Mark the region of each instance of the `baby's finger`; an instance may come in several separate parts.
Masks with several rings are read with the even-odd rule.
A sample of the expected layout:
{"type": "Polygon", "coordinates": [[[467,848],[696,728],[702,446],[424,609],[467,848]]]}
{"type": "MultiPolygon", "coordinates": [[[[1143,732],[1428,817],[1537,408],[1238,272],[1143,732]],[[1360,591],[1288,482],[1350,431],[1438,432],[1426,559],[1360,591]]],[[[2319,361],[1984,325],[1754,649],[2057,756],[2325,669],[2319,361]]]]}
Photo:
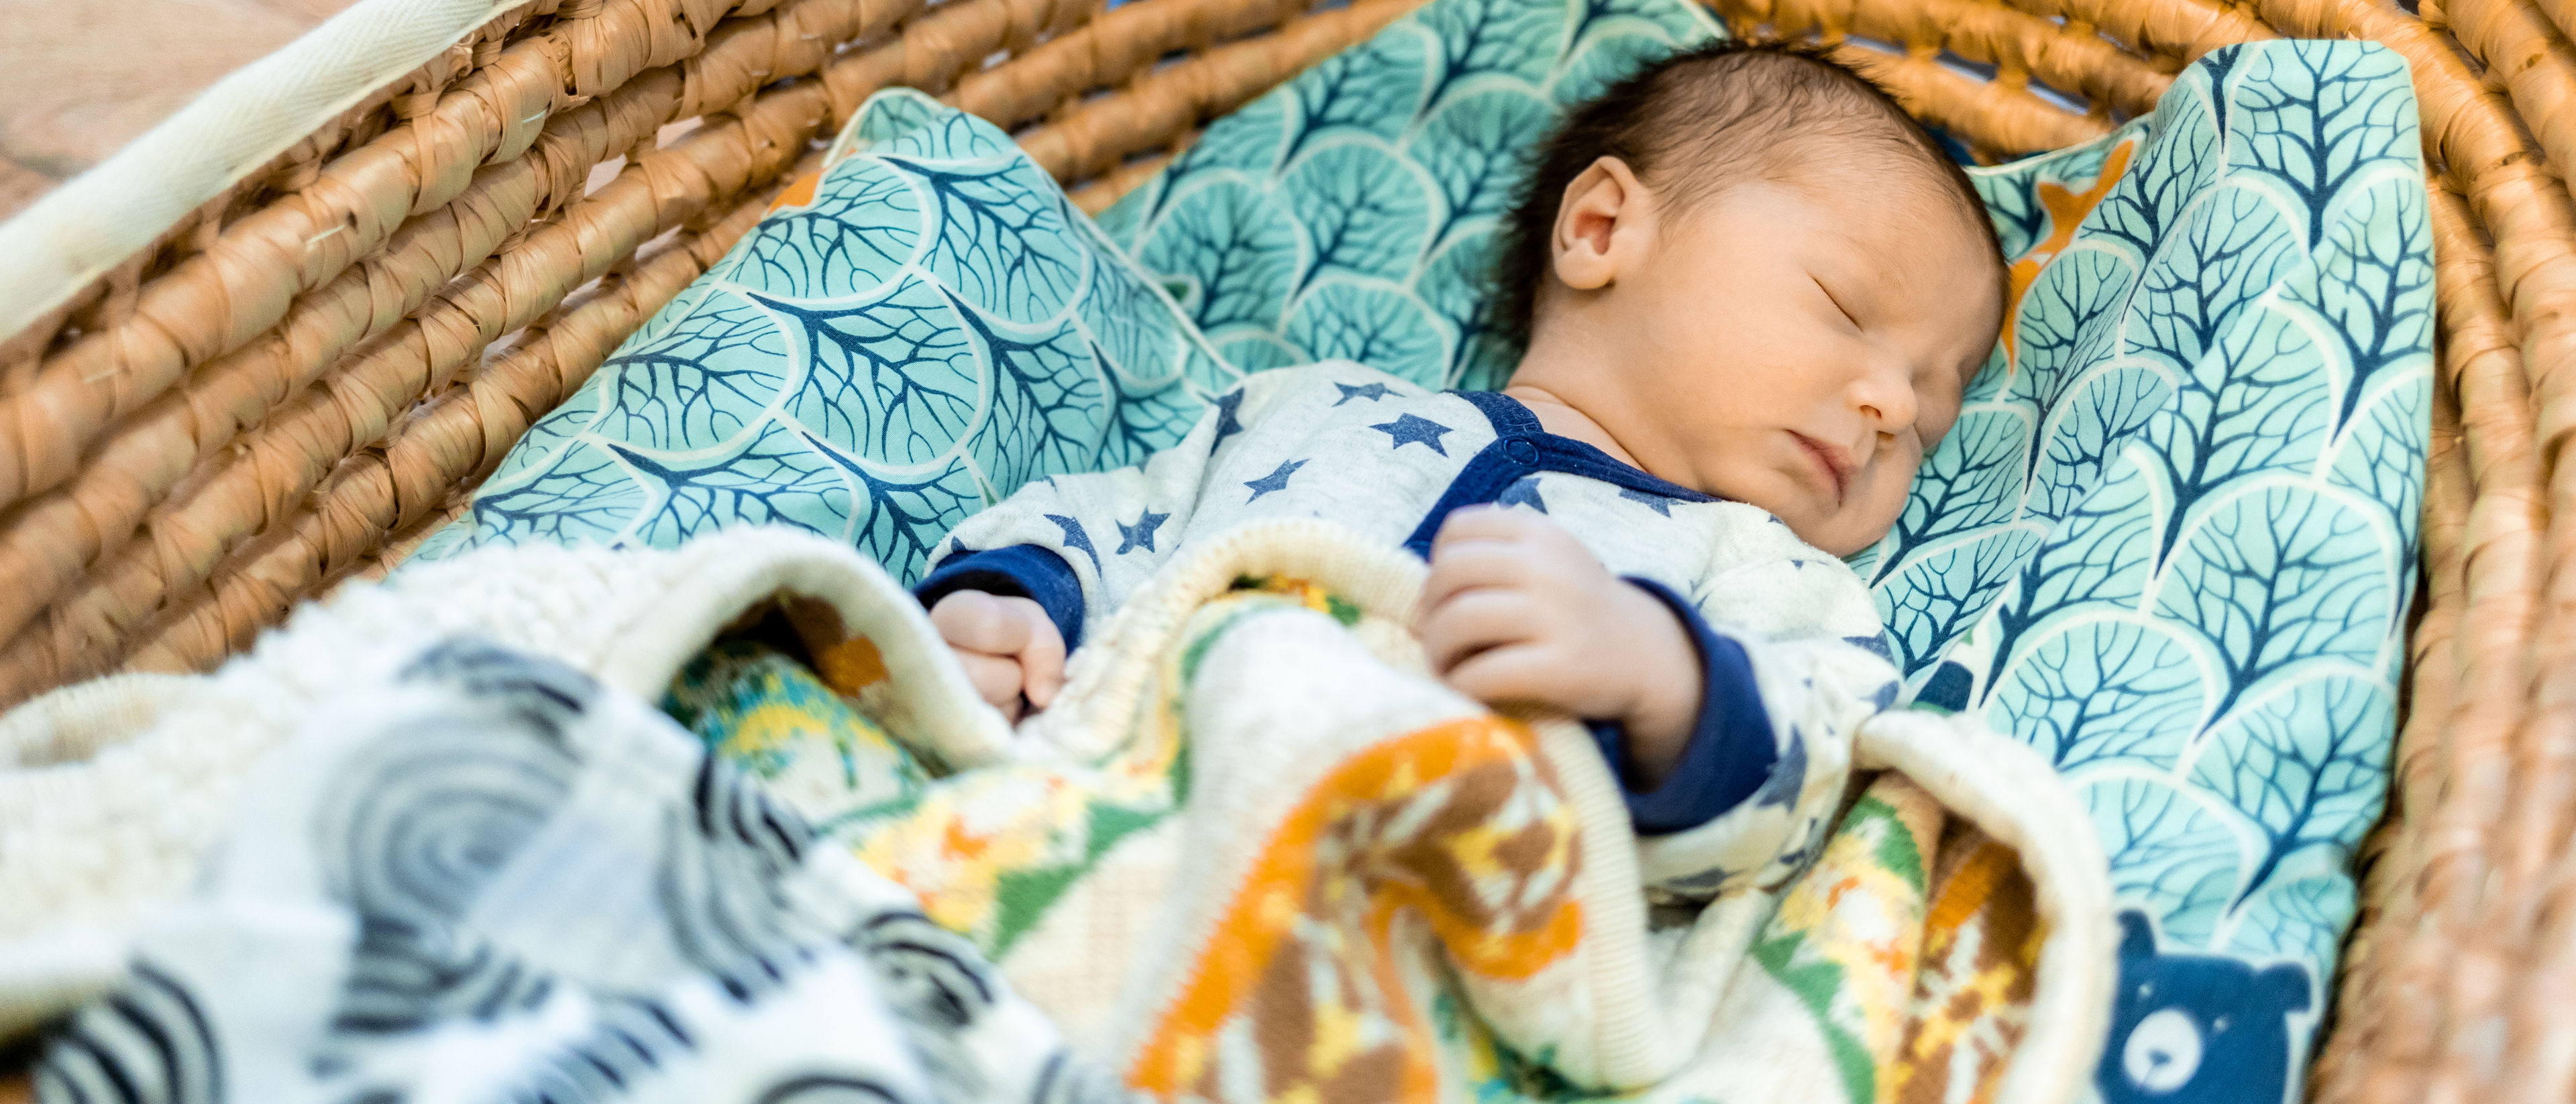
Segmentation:
{"type": "Polygon", "coordinates": [[[1464,592],[1481,588],[1520,588],[1532,582],[1535,566],[1527,555],[1514,546],[1478,541],[1455,544],[1435,553],[1419,607],[1426,614],[1464,592]]]}
{"type": "Polygon", "coordinates": [[[1529,640],[1537,633],[1539,619],[1536,607],[1525,595],[1510,591],[1485,590],[1466,593],[1435,607],[1426,619],[1421,634],[1427,658],[1433,672],[1447,672],[1484,650],[1529,640]]]}
{"type": "Polygon", "coordinates": [[[1527,533],[1535,515],[1488,504],[1458,508],[1450,513],[1434,537],[1433,554],[1437,556],[1442,546],[1449,543],[1478,540],[1510,541],[1519,539],[1527,533]]]}
{"type": "Polygon", "coordinates": [[[1062,636],[1051,620],[1042,620],[1031,628],[1028,643],[1019,656],[1022,673],[1022,691],[1033,710],[1043,710],[1050,705],[1065,684],[1066,650],[1062,636]]]}
{"type": "Polygon", "coordinates": [[[984,654],[958,649],[955,653],[980,698],[1014,719],[1022,694],[1023,673],[1020,664],[1011,658],[984,654]]]}
{"type": "Polygon", "coordinates": [[[1573,704],[1558,699],[1557,676],[1564,665],[1562,658],[1543,648],[1523,644],[1497,647],[1480,652],[1443,674],[1442,681],[1459,692],[1485,704],[1528,703],[1571,709],[1573,704]]]}
{"type": "Polygon", "coordinates": [[[1005,656],[1017,653],[1027,645],[1030,628],[1023,619],[1014,616],[1004,599],[978,591],[958,591],[941,598],[931,611],[931,621],[944,639],[953,645],[992,655],[1005,656]]]}

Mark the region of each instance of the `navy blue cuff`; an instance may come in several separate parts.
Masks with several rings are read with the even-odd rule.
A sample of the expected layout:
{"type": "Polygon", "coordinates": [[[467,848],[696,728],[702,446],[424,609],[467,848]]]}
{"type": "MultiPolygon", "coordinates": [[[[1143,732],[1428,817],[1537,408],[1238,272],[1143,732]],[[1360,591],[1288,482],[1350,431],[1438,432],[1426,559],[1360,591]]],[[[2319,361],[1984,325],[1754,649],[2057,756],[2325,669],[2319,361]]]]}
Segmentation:
{"type": "Polygon", "coordinates": [[[1662,584],[1640,577],[1626,577],[1672,610],[1689,632],[1703,667],[1703,698],[1692,733],[1675,769],[1659,787],[1643,793],[1631,787],[1624,725],[1616,721],[1588,721],[1587,726],[1621,784],[1635,830],[1641,835],[1662,835],[1693,829],[1718,817],[1753,795],[1768,778],[1776,760],[1775,739],[1746,654],[1738,642],[1713,630],[1693,605],[1662,584]]]}
{"type": "Polygon", "coordinates": [[[1039,545],[1025,544],[981,551],[960,550],[941,561],[912,591],[926,610],[951,593],[967,589],[1005,596],[1025,597],[1038,602],[1059,631],[1068,653],[1080,645],[1086,604],[1077,574],[1057,552],[1039,545]]]}

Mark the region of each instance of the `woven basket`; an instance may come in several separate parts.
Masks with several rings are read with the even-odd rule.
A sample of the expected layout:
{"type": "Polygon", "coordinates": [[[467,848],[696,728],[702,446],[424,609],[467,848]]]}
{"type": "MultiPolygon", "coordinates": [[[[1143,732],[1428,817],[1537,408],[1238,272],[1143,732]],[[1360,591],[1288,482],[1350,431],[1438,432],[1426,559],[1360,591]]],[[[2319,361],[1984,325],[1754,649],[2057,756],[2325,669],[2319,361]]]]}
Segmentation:
{"type": "MultiPolygon", "coordinates": [[[[1359,0],[1328,10],[1293,0],[910,0],[531,0],[358,103],[0,346],[0,704],[110,669],[204,669],[340,578],[381,570],[447,518],[535,419],[569,395],[628,333],[734,243],[868,93],[896,83],[927,89],[1005,127],[1095,212],[1150,173],[1207,121],[1399,16],[1418,0],[1359,0]]],[[[2576,604],[2576,508],[2554,527],[2555,504],[2576,491],[2576,456],[2555,449],[2576,419],[2576,213],[2560,177],[2576,163],[2576,3],[2460,0],[2413,15],[2354,0],[1863,0],[1716,0],[1735,30],[1838,40],[1920,114],[1991,157],[2074,143],[2148,109],[2183,64],[2221,44],[2281,35],[2378,39],[2413,63],[2427,141],[2442,339],[2423,530],[2424,574],[2390,816],[2370,845],[2363,914],[2311,1085],[2323,1100],[2564,1100],[2576,1095],[2576,1017],[2555,1014],[2576,989],[2576,881],[2560,856],[2576,810],[2576,615],[2542,622],[2543,603],[2576,604]]]]}

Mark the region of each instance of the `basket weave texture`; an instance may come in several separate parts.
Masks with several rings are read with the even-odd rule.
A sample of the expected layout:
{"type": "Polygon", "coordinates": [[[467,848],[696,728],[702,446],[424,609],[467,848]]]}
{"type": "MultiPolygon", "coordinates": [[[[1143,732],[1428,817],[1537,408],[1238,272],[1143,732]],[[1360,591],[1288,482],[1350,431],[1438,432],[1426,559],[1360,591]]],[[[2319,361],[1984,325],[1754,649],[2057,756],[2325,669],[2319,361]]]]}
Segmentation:
{"type": "MultiPolygon", "coordinates": [[[[342,577],[379,571],[450,516],[532,422],[572,393],[623,338],[735,242],[870,92],[918,86],[1003,126],[1095,212],[1154,171],[1204,123],[1406,12],[1416,0],[1359,0],[1327,10],[1288,0],[823,0],[532,0],[342,116],[196,213],[0,347],[0,704],[112,669],[204,669],[342,577]]],[[[2426,0],[2420,14],[2337,0],[1713,0],[1734,30],[1837,40],[1917,113],[1992,157],[2068,145],[2149,109],[2180,68],[2213,47],[2279,35],[2378,39],[2412,63],[2428,149],[2441,336],[2423,529],[2424,571],[2390,816],[2370,845],[2362,915],[2310,1091],[2329,1101],[2576,1099],[2576,1020],[2556,1013],[2576,991],[2576,882],[2561,856],[2576,821],[2576,616],[2540,617],[2576,605],[2576,507],[2552,524],[2576,486],[2576,457],[2557,450],[2576,420],[2576,206],[2562,180],[2576,158],[2576,7],[2557,0],[2426,0]]]]}

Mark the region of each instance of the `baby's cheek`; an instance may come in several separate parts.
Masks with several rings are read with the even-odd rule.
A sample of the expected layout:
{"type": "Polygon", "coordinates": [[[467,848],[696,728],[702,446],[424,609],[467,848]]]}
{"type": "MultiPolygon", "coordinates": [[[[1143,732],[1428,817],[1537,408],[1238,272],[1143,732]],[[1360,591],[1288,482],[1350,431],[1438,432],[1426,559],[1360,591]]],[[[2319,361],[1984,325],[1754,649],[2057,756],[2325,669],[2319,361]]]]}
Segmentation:
{"type": "Polygon", "coordinates": [[[1843,520],[1849,531],[1848,538],[1855,550],[1875,544],[1886,535],[1903,513],[1910,494],[1911,484],[1920,464],[1910,463],[1875,465],[1864,493],[1848,503],[1843,520]]]}

